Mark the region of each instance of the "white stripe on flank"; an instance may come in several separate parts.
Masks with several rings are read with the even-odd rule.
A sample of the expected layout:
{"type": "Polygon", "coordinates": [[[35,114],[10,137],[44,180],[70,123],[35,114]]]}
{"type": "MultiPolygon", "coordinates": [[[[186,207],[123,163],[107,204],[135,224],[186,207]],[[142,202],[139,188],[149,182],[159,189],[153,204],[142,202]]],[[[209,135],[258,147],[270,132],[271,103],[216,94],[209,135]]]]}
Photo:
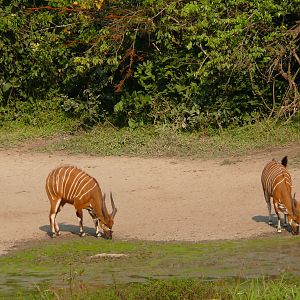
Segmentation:
{"type": "Polygon", "coordinates": [[[65,181],[65,177],[67,172],[69,169],[70,168],[66,168],[64,175],[62,179],[62,188],[61,186],[62,192],[62,197],[64,197],[64,192],[65,184],[64,186],[65,181]]]}
{"type": "Polygon", "coordinates": [[[291,177],[289,173],[287,171],[285,167],[280,164],[273,161],[266,165],[266,166],[263,171],[261,178],[262,184],[265,191],[271,196],[273,196],[275,190],[279,183],[275,183],[279,178],[277,177],[283,176],[283,180],[280,180],[280,183],[284,181],[287,185],[291,187],[292,186],[291,181],[291,177]]]}
{"type": "Polygon", "coordinates": [[[281,173],[281,171],[277,164],[273,162],[271,162],[266,166],[262,175],[262,182],[265,188],[269,194],[272,194],[272,185],[274,181],[274,176],[281,173]]]}
{"type": "Polygon", "coordinates": [[[61,191],[58,186],[60,182],[60,174],[62,170],[62,168],[60,168],[58,174],[56,176],[56,194],[59,194],[61,191]]]}
{"type": "MultiPolygon", "coordinates": [[[[63,175],[61,174],[59,177],[58,181],[58,185],[57,188],[60,194],[60,195],[62,199],[62,183],[63,183],[62,179],[63,175]]],[[[65,167],[61,167],[61,172],[63,172],[64,168],[65,167]]]]}
{"type": "Polygon", "coordinates": [[[84,189],[93,179],[91,176],[90,178],[82,187],[79,193],[78,193],[73,197],[76,198],[81,195],[84,190],[84,189]]]}
{"type": "Polygon", "coordinates": [[[71,195],[73,195],[73,192],[75,187],[78,183],[79,181],[80,183],[80,178],[86,174],[82,171],[79,171],[78,173],[73,180],[67,196],[67,199],[71,199],[71,195]]]}
{"type": "Polygon", "coordinates": [[[52,200],[54,200],[54,198],[50,190],[50,176],[48,176],[47,181],[47,188],[48,192],[51,197],[52,200]]]}
{"type": "MultiPolygon", "coordinates": [[[[72,166],[72,170],[69,172],[68,177],[65,183],[64,190],[64,192],[66,192],[66,188],[69,180],[70,178],[71,173],[76,169],[73,167],[72,166]]],[[[67,197],[64,198],[67,199],[67,197]]]]}
{"type": "Polygon", "coordinates": [[[55,173],[57,170],[56,168],[53,172],[52,177],[52,190],[54,195],[56,196],[54,182],[55,184],[55,173]]]}
{"type": "Polygon", "coordinates": [[[84,190],[84,189],[93,179],[91,176],[90,179],[84,184],[79,192],[80,193],[77,193],[74,197],[76,198],[81,195],[84,190]]]}
{"type": "Polygon", "coordinates": [[[274,192],[277,186],[285,180],[285,178],[283,178],[278,182],[275,184],[275,183],[277,179],[277,178],[282,176],[282,174],[278,174],[274,179],[272,183],[272,194],[274,194],[274,192]]]}
{"type": "Polygon", "coordinates": [[[81,200],[82,197],[94,189],[97,184],[96,182],[93,187],[86,192],[80,196],[79,200],[81,200]]]}
{"type": "Polygon", "coordinates": [[[75,196],[78,189],[81,184],[85,179],[91,177],[88,174],[84,173],[83,173],[77,181],[75,186],[74,187],[72,194],[70,196],[71,200],[74,196],[74,194],[75,196]]]}

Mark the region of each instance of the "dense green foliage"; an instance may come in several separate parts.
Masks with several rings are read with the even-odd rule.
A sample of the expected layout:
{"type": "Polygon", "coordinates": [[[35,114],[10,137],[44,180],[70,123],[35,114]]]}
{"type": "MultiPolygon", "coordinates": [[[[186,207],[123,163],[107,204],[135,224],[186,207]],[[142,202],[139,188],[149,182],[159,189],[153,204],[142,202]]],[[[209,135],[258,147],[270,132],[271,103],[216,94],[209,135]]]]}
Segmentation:
{"type": "Polygon", "coordinates": [[[44,120],[40,115],[47,115],[49,111],[63,113],[78,120],[80,125],[93,125],[108,120],[117,125],[128,125],[133,128],[145,124],[171,124],[176,128],[189,128],[222,127],[251,123],[262,117],[268,116],[288,118],[298,110],[299,103],[300,61],[299,49],[300,31],[300,0],[259,0],[253,1],[239,0],[231,1],[140,0],[84,0],[75,2],[67,0],[52,1],[32,0],[0,0],[0,122],[16,119],[21,119],[30,124],[38,124],[44,120]]]}

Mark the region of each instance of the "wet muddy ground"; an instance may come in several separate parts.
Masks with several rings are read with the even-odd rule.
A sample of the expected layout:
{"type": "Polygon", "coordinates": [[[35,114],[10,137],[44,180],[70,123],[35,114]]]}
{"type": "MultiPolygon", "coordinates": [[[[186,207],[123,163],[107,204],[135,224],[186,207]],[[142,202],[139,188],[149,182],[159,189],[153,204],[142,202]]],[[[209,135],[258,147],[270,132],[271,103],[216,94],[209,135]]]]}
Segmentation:
{"type": "Polygon", "coordinates": [[[0,260],[0,294],[8,295],[17,290],[26,290],[49,284],[56,287],[69,287],[69,278],[73,277],[75,284],[81,284],[94,287],[115,283],[119,284],[131,282],[144,282],[150,279],[185,278],[199,278],[206,280],[237,278],[277,277],[288,274],[300,276],[300,241],[299,237],[290,236],[287,232],[280,236],[270,236],[253,239],[244,239],[237,241],[218,241],[195,243],[186,243],[120,242],[113,242],[108,248],[101,240],[95,244],[94,238],[89,237],[82,243],[75,237],[68,238],[58,248],[54,243],[37,242],[31,251],[31,246],[8,256],[3,256],[0,260]],[[127,254],[123,256],[111,257],[98,257],[99,253],[106,253],[127,254]],[[57,248],[57,252],[51,252],[57,248]]]}

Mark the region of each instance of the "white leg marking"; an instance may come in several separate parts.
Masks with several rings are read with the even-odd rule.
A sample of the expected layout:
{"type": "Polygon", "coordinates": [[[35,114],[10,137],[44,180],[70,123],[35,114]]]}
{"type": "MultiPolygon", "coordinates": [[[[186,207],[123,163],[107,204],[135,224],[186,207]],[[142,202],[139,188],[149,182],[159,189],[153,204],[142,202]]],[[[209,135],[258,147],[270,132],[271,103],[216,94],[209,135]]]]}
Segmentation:
{"type": "Polygon", "coordinates": [[[50,215],[51,225],[51,230],[52,234],[55,234],[55,213],[50,215]]]}
{"type": "Polygon", "coordinates": [[[60,198],[56,204],[55,208],[54,221],[55,230],[58,234],[59,232],[59,227],[56,221],[56,216],[58,212],[59,207],[61,202],[61,200],[60,198]]]}
{"type": "Polygon", "coordinates": [[[281,225],[280,218],[278,218],[278,222],[277,231],[279,234],[281,231],[281,225]]]}
{"type": "Polygon", "coordinates": [[[79,224],[80,230],[80,236],[82,237],[86,235],[83,230],[83,222],[82,218],[78,217],[79,224]]]}
{"type": "Polygon", "coordinates": [[[270,201],[267,201],[267,205],[269,214],[269,221],[268,222],[270,226],[272,224],[271,215],[271,205],[270,201]]]}

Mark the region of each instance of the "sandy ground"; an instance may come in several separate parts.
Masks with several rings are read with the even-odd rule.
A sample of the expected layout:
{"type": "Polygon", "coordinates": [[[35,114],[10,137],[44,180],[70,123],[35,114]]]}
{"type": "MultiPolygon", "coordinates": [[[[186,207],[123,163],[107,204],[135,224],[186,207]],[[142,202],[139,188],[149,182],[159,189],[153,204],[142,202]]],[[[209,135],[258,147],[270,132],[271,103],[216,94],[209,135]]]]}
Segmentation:
{"type": "MultiPolygon", "coordinates": [[[[96,178],[105,192],[112,191],[118,211],[115,218],[114,239],[174,240],[191,241],[245,238],[268,233],[277,234],[275,228],[267,225],[267,210],[260,182],[260,174],[265,164],[272,158],[280,159],[286,154],[294,156],[300,153],[300,144],[237,159],[233,158],[226,160],[145,159],[141,158],[72,156],[56,154],[52,155],[47,154],[25,153],[14,151],[0,151],[1,178],[0,183],[0,219],[2,229],[0,243],[0,254],[4,254],[21,242],[27,240],[48,238],[49,227],[48,222],[49,202],[44,189],[46,177],[51,170],[58,166],[67,164],[76,165],[96,178]]],[[[74,208],[67,204],[57,217],[62,231],[61,238],[78,231],[78,223],[74,208]]],[[[296,191],[300,195],[300,167],[291,167],[290,171],[296,191]]],[[[94,234],[93,224],[88,213],[84,213],[84,223],[89,234],[94,234]]]]}

